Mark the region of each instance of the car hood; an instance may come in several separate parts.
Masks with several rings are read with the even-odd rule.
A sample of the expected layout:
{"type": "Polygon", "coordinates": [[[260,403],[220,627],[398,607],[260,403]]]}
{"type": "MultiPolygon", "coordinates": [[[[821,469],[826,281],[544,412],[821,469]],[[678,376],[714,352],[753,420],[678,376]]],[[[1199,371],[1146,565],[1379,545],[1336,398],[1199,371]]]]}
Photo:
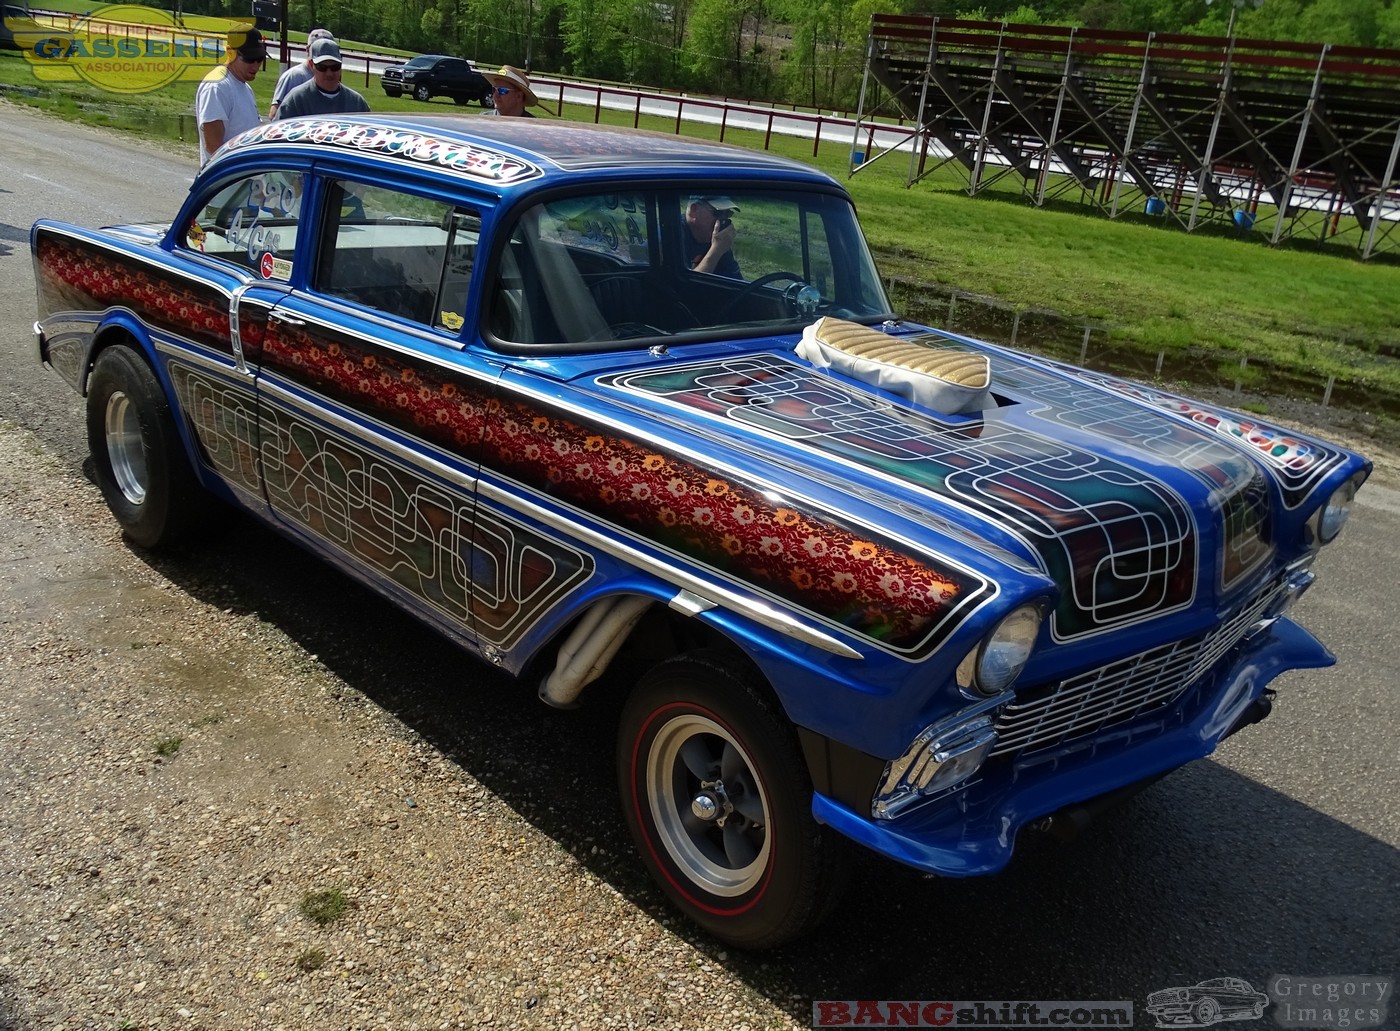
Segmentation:
{"type": "Polygon", "coordinates": [[[1002,582],[1034,572],[1060,586],[1050,630],[1062,642],[1081,640],[1129,625],[1221,608],[1307,549],[1306,522],[1327,495],[1349,477],[1370,470],[1365,459],[1325,442],[1123,380],[930,331],[913,339],[934,346],[978,351],[989,356],[992,377],[989,407],[969,414],[945,415],[810,365],[786,348],[725,355],[596,376],[596,383],[625,405],[666,426],[661,432],[723,462],[731,454],[754,480],[847,516],[1002,582]]]}

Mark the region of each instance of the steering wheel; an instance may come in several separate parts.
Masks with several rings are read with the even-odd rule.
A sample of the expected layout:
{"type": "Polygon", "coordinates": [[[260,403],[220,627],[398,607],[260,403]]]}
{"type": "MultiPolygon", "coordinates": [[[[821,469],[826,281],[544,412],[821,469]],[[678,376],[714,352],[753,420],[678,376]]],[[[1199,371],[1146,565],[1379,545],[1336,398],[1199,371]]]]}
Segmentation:
{"type": "MultiPolygon", "coordinates": [[[[803,276],[792,272],[779,270],[764,275],[747,283],[720,311],[714,321],[725,322],[729,315],[752,295],[757,289],[778,282],[789,281],[801,288],[808,285],[803,276]]],[[[783,295],[793,315],[798,314],[796,302],[797,291],[790,288],[783,295]]]]}

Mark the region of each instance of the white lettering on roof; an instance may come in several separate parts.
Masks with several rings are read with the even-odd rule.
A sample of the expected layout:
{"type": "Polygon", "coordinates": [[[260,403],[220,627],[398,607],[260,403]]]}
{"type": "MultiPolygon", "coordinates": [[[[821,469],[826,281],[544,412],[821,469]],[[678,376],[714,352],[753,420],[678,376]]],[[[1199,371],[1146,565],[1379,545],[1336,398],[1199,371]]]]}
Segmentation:
{"type": "Polygon", "coordinates": [[[329,119],[294,119],[265,123],[239,137],[231,146],[239,148],[261,142],[307,143],[384,154],[419,163],[434,165],[476,177],[504,183],[517,181],[540,174],[540,168],[519,158],[462,141],[446,139],[414,131],[329,119]]]}

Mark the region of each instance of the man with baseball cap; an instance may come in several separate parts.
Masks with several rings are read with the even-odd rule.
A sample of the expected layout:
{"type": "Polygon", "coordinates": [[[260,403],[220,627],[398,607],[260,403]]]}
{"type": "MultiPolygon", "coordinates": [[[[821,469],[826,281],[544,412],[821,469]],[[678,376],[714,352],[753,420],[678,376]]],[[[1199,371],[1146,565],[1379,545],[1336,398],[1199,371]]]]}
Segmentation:
{"type": "Polygon", "coordinates": [[[738,206],[727,197],[717,196],[691,197],[684,216],[686,229],[683,235],[688,266],[694,271],[742,279],[738,263],[732,251],[736,231],[731,217],[740,212],[738,206]]]}
{"type": "Polygon", "coordinates": [[[496,73],[485,72],[481,73],[494,87],[494,110],[487,113],[499,116],[512,116],[535,117],[527,108],[539,104],[538,98],[532,90],[528,77],[513,66],[505,65],[496,73]]]}
{"type": "Polygon", "coordinates": [[[313,79],[292,89],[278,107],[277,120],[303,115],[322,115],[369,112],[370,108],[363,96],[342,84],[342,59],[339,45],[333,38],[321,38],[310,44],[310,60],[313,67],[313,79]]]}
{"type": "Polygon", "coordinates": [[[255,98],[250,84],[267,58],[267,49],[261,34],[256,28],[246,27],[230,32],[227,41],[227,63],[212,69],[197,88],[194,108],[200,143],[200,167],[204,166],[224,142],[259,124],[260,120],[255,98]]]}
{"type": "Polygon", "coordinates": [[[290,91],[303,83],[311,80],[313,76],[313,69],[311,57],[311,47],[318,39],[334,39],[332,33],[324,28],[315,28],[307,34],[306,45],[307,58],[302,62],[292,66],[281,73],[275,86],[268,114],[269,121],[275,119],[280,105],[290,91]]]}

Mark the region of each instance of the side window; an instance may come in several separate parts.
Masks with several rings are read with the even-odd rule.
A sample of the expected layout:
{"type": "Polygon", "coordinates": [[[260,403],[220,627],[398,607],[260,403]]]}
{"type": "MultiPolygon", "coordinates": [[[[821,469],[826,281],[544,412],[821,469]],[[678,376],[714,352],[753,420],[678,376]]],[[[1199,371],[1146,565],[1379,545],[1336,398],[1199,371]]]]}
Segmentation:
{"type": "Polygon", "coordinates": [[[540,225],[540,239],[564,246],[575,252],[584,252],[609,259],[608,263],[587,268],[582,271],[642,270],[650,264],[648,207],[644,196],[631,194],[606,194],[559,200],[547,204],[540,225]]]}
{"type": "MultiPolygon", "coordinates": [[[[734,248],[745,278],[751,281],[776,271],[788,271],[799,275],[806,273],[799,210],[790,198],[746,197],[734,199],[742,206],[742,213],[733,220],[739,229],[734,248]]],[[[813,227],[820,231],[820,223],[813,227]]]]}
{"type": "Polygon", "coordinates": [[[453,334],[460,330],[465,319],[467,289],[473,269],[480,227],[479,215],[444,202],[382,187],[346,181],[328,182],[328,206],[313,285],[319,292],[453,334]]]}
{"type": "Polygon", "coordinates": [[[826,221],[820,212],[808,209],[804,213],[804,236],[807,242],[807,267],[795,269],[804,272],[806,280],[816,287],[824,297],[834,297],[836,293],[834,265],[826,221]]]}
{"type": "Polygon", "coordinates": [[[236,180],[222,187],[210,198],[185,229],[184,246],[250,270],[264,279],[290,280],[303,191],[303,174],[295,172],[274,170],[236,180]]]}

